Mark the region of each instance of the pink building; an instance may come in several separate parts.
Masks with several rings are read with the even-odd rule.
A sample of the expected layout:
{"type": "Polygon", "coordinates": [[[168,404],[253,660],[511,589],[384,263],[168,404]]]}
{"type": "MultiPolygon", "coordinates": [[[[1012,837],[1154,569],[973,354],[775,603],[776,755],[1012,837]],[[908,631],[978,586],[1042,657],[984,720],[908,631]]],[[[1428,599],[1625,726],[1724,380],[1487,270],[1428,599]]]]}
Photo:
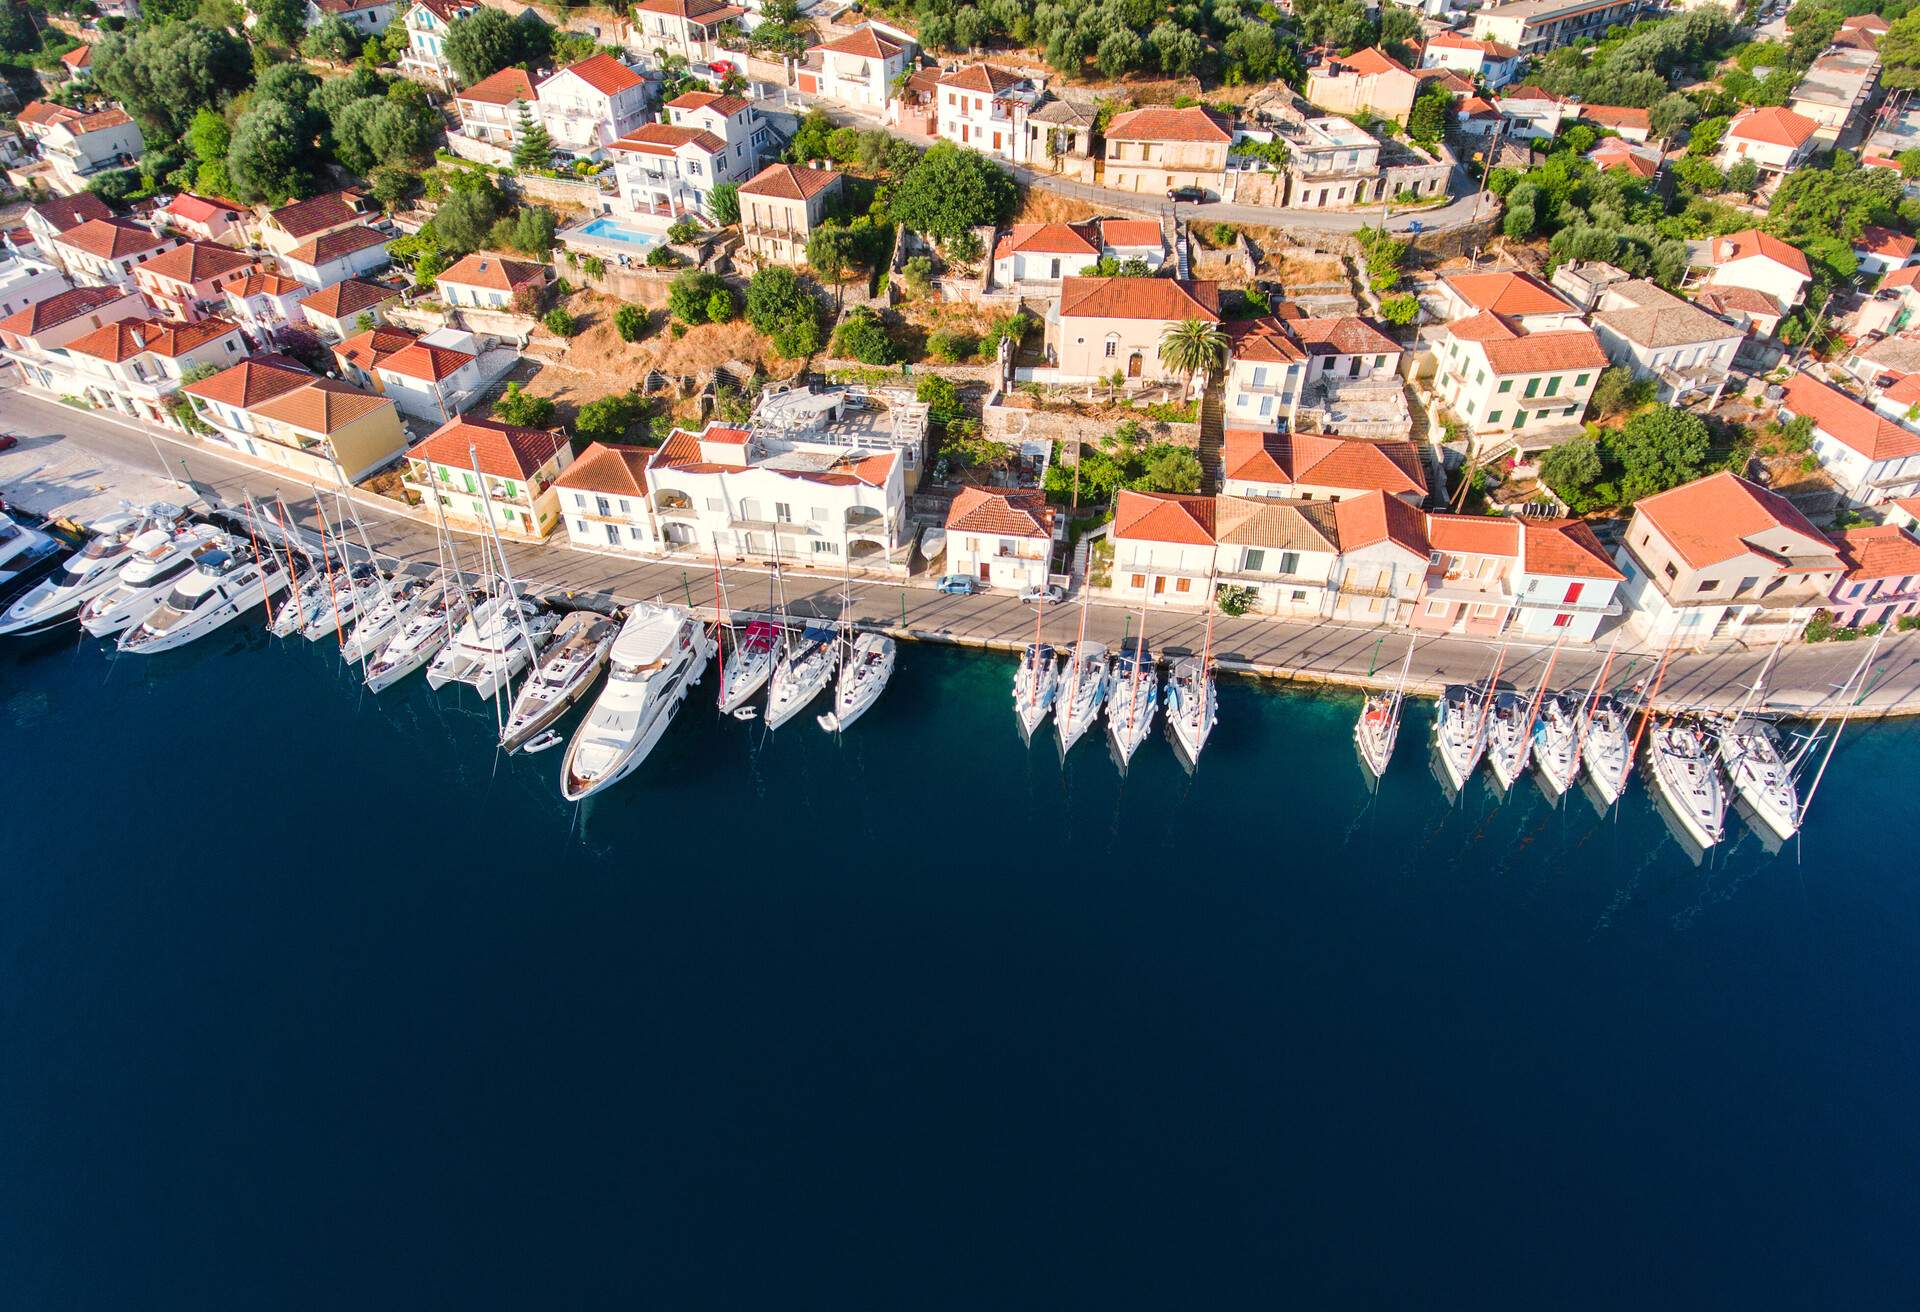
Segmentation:
{"type": "Polygon", "coordinates": [[[1845,568],[1831,592],[1836,623],[1848,628],[1871,623],[1890,624],[1904,616],[1920,613],[1920,542],[1907,529],[1888,524],[1842,530],[1834,535],[1845,568]]]}
{"type": "Polygon", "coordinates": [[[1430,553],[1425,585],[1411,621],[1416,629],[1490,636],[1503,630],[1517,603],[1512,581],[1522,553],[1520,525],[1510,518],[1432,512],[1426,517],[1430,553]]]}

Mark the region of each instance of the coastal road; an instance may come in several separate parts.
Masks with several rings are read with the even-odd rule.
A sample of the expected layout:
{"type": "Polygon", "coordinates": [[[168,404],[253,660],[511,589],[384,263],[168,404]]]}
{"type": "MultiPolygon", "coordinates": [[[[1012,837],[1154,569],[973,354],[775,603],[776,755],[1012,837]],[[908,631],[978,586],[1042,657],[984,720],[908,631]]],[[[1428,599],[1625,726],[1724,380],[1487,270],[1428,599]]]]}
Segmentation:
{"type": "MultiPolygon", "coordinates": [[[[281,496],[309,531],[319,526],[311,487],[193,442],[175,433],[67,405],[0,385],[0,427],[23,435],[19,448],[0,455],[0,493],[34,508],[54,509],[121,484],[150,494],[163,458],[170,478],[189,477],[227,502],[281,496]]],[[[1227,667],[1292,678],[1350,684],[1383,683],[1395,677],[1410,635],[1404,630],[1333,623],[1215,616],[1212,649],[1227,667]]],[[[644,561],[552,543],[508,546],[509,563],[519,583],[541,596],[564,593],[621,601],[656,599],[705,607],[715,599],[715,572],[711,560],[644,561]]],[[[908,581],[853,580],[849,618],[910,637],[1007,649],[1033,640],[1037,612],[1008,595],[950,596],[933,591],[925,575],[908,581]]],[[[1768,653],[1734,644],[1675,656],[1661,690],[1663,706],[1726,706],[1740,700],[1768,653]]],[[[1804,711],[1828,703],[1870,644],[1789,645],[1775,666],[1765,700],[1781,711],[1804,711]]],[[[1876,652],[1862,712],[1920,711],[1920,634],[1886,638],[1876,652]]],[[[1426,635],[1420,638],[1409,682],[1422,690],[1486,677],[1499,645],[1476,637],[1426,635]]],[[[431,527],[407,515],[377,508],[380,499],[355,498],[375,550],[426,567],[440,559],[431,527]]],[[[828,619],[841,613],[843,581],[832,574],[795,570],[785,572],[785,601],[794,614],[828,619]]],[[[1148,644],[1163,655],[1202,649],[1207,619],[1196,611],[1156,608],[1147,615],[1148,644]]],[[[767,610],[777,601],[773,578],[765,569],[728,565],[722,572],[730,607],[767,610]]],[[[1137,613],[1103,600],[1086,607],[1087,635],[1112,646],[1139,628],[1137,613]]],[[[1528,689],[1539,681],[1550,651],[1542,645],[1513,643],[1507,651],[1502,680],[1528,689]]],[[[1583,686],[1599,671],[1602,650],[1566,648],[1556,657],[1554,685],[1583,686]]],[[[1643,680],[1659,656],[1623,637],[1608,682],[1617,688],[1643,680]]],[[[1043,638],[1059,644],[1072,641],[1082,614],[1076,603],[1040,616],[1043,638]]],[[[461,532],[458,551],[469,570],[478,560],[479,538],[461,532]]],[[[327,495],[327,514],[336,515],[336,497],[327,495]]]]}

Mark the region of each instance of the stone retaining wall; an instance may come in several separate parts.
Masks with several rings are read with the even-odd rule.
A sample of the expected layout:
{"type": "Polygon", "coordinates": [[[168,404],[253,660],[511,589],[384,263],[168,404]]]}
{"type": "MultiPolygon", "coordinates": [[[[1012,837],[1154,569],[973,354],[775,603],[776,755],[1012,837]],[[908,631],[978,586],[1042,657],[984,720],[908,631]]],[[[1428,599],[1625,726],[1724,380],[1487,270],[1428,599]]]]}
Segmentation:
{"type": "MultiPolygon", "coordinates": [[[[1117,421],[1052,410],[1038,410],[989,404],[982,410],[982,434],[1003,441],[1037,440],[1069,443],[1061,452],[1060,459],[1069,464],[1076,459],[1073,443],[1098,443],[1111,435],[1117,421]]],[[[1152,442],[1167,442],[1197,450],[1199,443],[1199,425],[1195,423],[1171,423],[1149,419],[1143,413],[1135,417],[1152,442]]]]}

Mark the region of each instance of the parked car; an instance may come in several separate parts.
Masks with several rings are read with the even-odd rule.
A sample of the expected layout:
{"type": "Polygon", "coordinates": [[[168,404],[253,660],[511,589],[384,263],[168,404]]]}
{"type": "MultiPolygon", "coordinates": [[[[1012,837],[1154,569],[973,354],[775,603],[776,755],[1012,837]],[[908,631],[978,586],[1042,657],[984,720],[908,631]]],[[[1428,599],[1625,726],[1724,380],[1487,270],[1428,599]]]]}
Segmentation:
{"type": "Polygon", "coordinates": [[[942,593],[956,595],[973,595],[984,590],[984,585],[969,575],[953,574],[941,577],[935,584],[936,590],[942,593]]]}
{"type": "Polygon", "coordinates": [[[1167,193],[1167,198],[1174,202],[1202,203],[1208,200],[1209,194],[1204,188],[1188,186],[1172,188],[1167,193]]]}
{"type": "Polygon", "coordinates": [[[0,433],[0,453],[9,450],[16,446],[20,440],[17,434],[10,433],[0,433]]]}
{"type": "Polygon", "coordinates": [[[1019,600],[1024,604],[1034,604],[1044,606],[1062,602],[1065,598],[1065,590],[1059,585],[1048,584],[1044,586],[1027,588],[1019,594],[1019,600]]]}

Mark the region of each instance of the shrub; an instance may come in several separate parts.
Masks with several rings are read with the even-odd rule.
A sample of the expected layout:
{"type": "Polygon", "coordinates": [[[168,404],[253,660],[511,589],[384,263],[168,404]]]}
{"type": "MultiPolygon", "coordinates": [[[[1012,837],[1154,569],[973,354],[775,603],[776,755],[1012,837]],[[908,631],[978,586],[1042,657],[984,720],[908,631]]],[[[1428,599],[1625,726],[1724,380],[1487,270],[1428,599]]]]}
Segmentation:
{"type": "Polygon", "coordinates": [[[694,239],[700,232],[699,226],[691,217],[682,216],[669,227],[666,234],[668,241],[678,244],[684,244],[694,239]]]}
{"type": "Polygon", "coordinates": [[[690,325],[696,325],[710,321],[709,312],[716,294],[728,295],[726,285],[718,275],[700,270],[688,269],[677,275],[670,286],[668,301],[669,312],[675,318],[690,325]]]}
{"type": "Polygon", "coordinates": [[[849,357],[870,365],[883,366],[894,362],[896,355],[894,346],[878,316],[868,308],[856,306],[848,311],[833,335],[833,349],[836,354],[849,357]]]}
{"type": "Polygon", "coordinates": [[[928,294],[932,291],[933,261],[923,254],[909,258],[904,264],[903,275],[906,289],[910,295],[917,298],[928,294]]]}
{"type": "Polygon", "coordinates": [[[1824,608],[1816,611],[1806,626],[1803,635],[1806,642],[1814,643],[1826,641],[1834,635],[1835,629],[1832,614],[1824,608]]]}
{"type": "Polygon", "coordinates": [[[638,306],[630,304],[622,304],[615,312],[613,321],[616,329],[623,341],[631,343],[641,340],[645,336],[650,318],[645,310],[638,306]]]}
{"type": "Polygon", "coordinates": [[[1920,615],[1907,615],[1899,618],[1896,622],[1896,630],[1900,632],[1909,632],[1920,628],[1920,615]]]}
{"type": "Polygon", "coordinates": [[[1232,225],[1225,223],[1216,223],[1209,231],[1209,239],[1212,245],[1218,248],[1223,248],[1231,245],[1237,236],[1237,231],[1232,225]]]}
{"type": "Polygon", "coordinates": [[[805,357],[819,349],[821,338],[818,304],[795,273],[789,269],[775,267],[759,270],[749,282],[746,309],[747,318],[755,329],[769,338],[776,354],[788,359],[805,357]]]}
{"type": "Polygon", "coordinates": [[[952,381],[938,375],[928,374],[921,378],[916,386],[915,399],[929,406],[929,417],[933,423],[945,426],[961,414],[957,388],[952,381]]]}
{"type": "Polygon", "coordinates": [[[648,267],[657,268],[674,267],[680,263],[679,257],[667,247],[656,245],[649,250],[645,262],[648,267]]]}
{"type": "Polygon", "coordinates": [[[948,257],[961,264],[970,264],[980,259],[983,253],[982,243],[977,233],[970,228],[961,230],[943,239],[941,249],[948,257]]]}
{"type": "Polygon", "coordinates": [[[957,363],[973,356],[980,343],[970,334],[960,329],[942,329],[931,334],[928,339],[928,352],[935,361],[946,363],[957,363]]]}
{"type": "Polygon", "coordinates": [[[549,331],[561,337],[572,337],[576,332],[579,326],[574,316],[561,307],[555,307],[546,313],[542,321],[549,331]]]}
{"type": "Polygon", "coordinates": [[[1380,316],[1387,323],[1397,326],[1409,326],[1415,322],[1419,314],[1418,300],[1413,296],[1406,294],[1397,294],[1382,298],[1379,309],[1380,316]]]}
{"type": "Polygon", "coordinates": [[[735,316],[736,306],[732,290],[723,286],[712,292],[707,305],[707,315],[708,321],[716,324],[729,322],[735,316]]]}
{"type": "Polygon", "coordinates": [[[493,417],[501,422],[523,427],[544,428],[551,425],[555,403],[550,399],[525,392],[518,381],[508,383],[503,395],[493,405],[493,417]]]}
{"type": "Polygon", "coordinates": [[[1250,610],[1256,595],[1256,590],[1252,586],[1223,584],[1217,587],[1216,598],[1220,611],[1227,616],[1236,617],[1244,615],[1250,610]]]}
{"type": "Polygon", "coordinates": [[[582,436],[606,440],[616,440],[623,437],[630,426],[643,416],[647,407],[645,399],[636,392],[605,396],[580,408],[574,430],[582,436]]]}

